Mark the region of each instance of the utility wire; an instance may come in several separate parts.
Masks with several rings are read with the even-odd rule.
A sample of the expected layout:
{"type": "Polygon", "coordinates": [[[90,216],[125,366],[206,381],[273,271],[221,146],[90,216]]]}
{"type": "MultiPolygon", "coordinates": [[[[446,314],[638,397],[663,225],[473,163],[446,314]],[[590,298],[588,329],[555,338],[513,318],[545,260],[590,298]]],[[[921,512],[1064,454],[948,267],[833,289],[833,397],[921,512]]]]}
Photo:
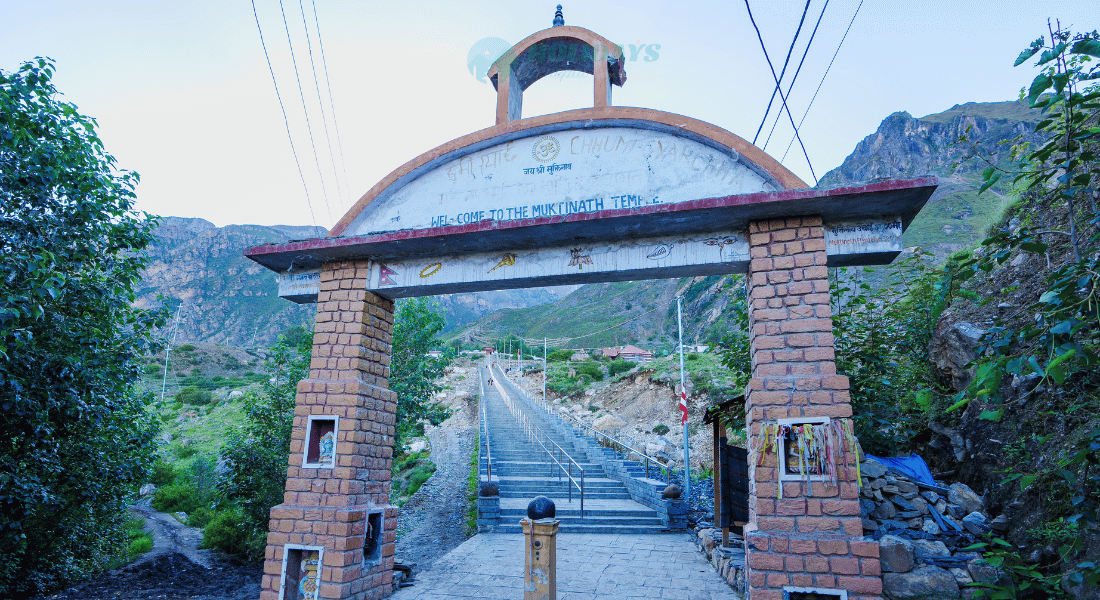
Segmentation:
{"type": "MultiPolygon", "coordinates": [[[[327,124],[327,118],[325,114],[324,108],[312,51],[308,25],[307,23],[302,0],[299,0],[300,10],[304,29],[306,34],[307,46],[309,53],[311,67],[319,104],[322,114],[322,122],[326,139],[326,143],[337,186],[337,193],[342,194],[339,174],[336,168],[334,155],[331,146],[331,141],[327,124]]],[[[330,209],[330,221],[332,217],[330,209]]]]}
{"type": "Polygon", "coordinates": [[[315,25],[317,33],[322,61],[330,103],[330,107],[338,144],[338,149],[340,153],[341,165],[344,174],[345,194],[348,190],[348,179],[344,157],[336,112],[332,96],[331,84],[328,71],[319,24],[317,13],[315,0],[311,0],[315,19],[315,25]]]}
{"type": "MultiPolygon", "coordinates": [[[[811,0],[807,0],[798,26],[789,48],[783,67],[777,81],[782,81],[785,75],[791,57],[809,8],[811,0]]],[[[764,116],[753,140],[753,144],[755,145],[770,112],[776,93],[781,91],[779,83],[776,86],[773,90],[764,116]]],[[[780,116],[783,111],[779,111],[780,116]]]]}
{"type": "Polygon", "coordinates": [[[293,66],[302,102],[303,110],[312,148],[315,158],[315,162],[329,215],[330,223],[332,218],[323,173],[322,173],[310,122],[303,89],[300,82],[300,78],[288,24],[282,0],[279,3],[288,39],[293,66]]]}
{"type": "Polygon", "coordinates": [[[317,226],[317,220],[312,205],[303,172],[294,145],[284,104],[279,91],[268,52],[262,35],[262,31],[255,5],[255,0],[252,0],[252,5],[257,26],[265,56],[272,78],[278,101],[283,115],[287,133],[293,155],[299,172],[306,198],[314,225],[317,226]]]}
{"type": "Polygon", "coordinates": [[[782,102],[783,109],[787,112],[789,118],[793,129],[803,151],[816,185],[817,179],[813,169],[807,152],[799,135],[797,126],[795,126],[785,95],[782,91],[779,83],[779,79],[775,72],[774,67],[769,57],[759,29],[752,14],[749,4],[749,0],[745,0],[746,8],[752,24],[757,34],[761,46],[770,69],[782,102]]]}
{"type": "MultiPolygon", "coordinates": [[[[789,97],[795,83],[807,56],[830,0],[826,0],[812,32],[809,40],[806,46],[797,68],[790,82],[786,94],[789,97]]],[[[775,130],[782,113],[777,114],[763,147],[765,151],[775,130]]]]}
{"type": "MultiPolygon", "coordinates": [[[[840,50],[863,3],[863,0],[861,0],[834,54],[818,86],[799,123],[799,127],[801,127],[813,103],[821,89],[822,85],[840,50]]],[[[786,156],[796,138],[792,137],[784,154],[780,161],[781,162],[786,156]]]]}

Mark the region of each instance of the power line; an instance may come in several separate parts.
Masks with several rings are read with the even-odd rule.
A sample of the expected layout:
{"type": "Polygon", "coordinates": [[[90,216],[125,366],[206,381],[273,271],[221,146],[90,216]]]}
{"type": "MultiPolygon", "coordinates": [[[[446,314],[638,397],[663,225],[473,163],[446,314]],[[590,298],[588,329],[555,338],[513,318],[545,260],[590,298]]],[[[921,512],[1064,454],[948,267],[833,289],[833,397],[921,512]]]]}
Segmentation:
{"type": "MultiPolygon", "coordinates": [[[[800,128],[821,88],[824,81],[834,62],[863,3],[863,0],[861,0],[834,54],[818,86],[799,123],[800,128]]],[[[794,142],[795,138],[792,138],[780,161],[781,162],[786,156],[794,142]]]]}
{"type": "MultiPolygon", "coordinates": [[[[789,84],[787,91],[788,98],[795,83],[803,65],[821,22],[830,0],[826,0],[823,7],[810,38],[805,48],[799,64],[789,84]]],[[[764,144],[763,149],[766,149],[775,130],[782,113],[780,112],[776,117],[770,130],[769,135],[764,144]]]]}
{"type": "Polygon", "coordinates": [[[770,69],[782,102],[783,108],[787,113],[804,154],[816,185],[817,179],[813,169],[807,152],[798,133],[798,129],[795,125],[784,93],[783,93],[779,83],[779,79],[775,72],[774,67],[769,57],[759,29],[752,14],[749,4],[749,0],[745,0],[746,8],[752,24],[757,34],[761,46],[770,69]]]}
{"type": "Polygon", "coordinates": [[[338,149],[340,153],[341,165],[344,175],[343,181],[345,182],[345,193],[347,193],[348,185],[348,177],[346,171],[346,164],[344,157],[336,112],[332,96],[331,84],[327,67],[327,63],[323,47],[323,41],[320,30],[316,7],[315,0],[311,0],[313,5],[313,9],[319,45],[329,98],[331,111],[333,116],[334,126],[338,143],[338,149]]]}
{"type": "Polygon", "coordinates": [[[320,166],[313,135],[303,90],[300,81],[300,77],[296,62],[296,59],[282,0],[278,0],[288,40],[294,70],[302,102],[303,110],[312,148],[315,158],[315,162],[320,179],[320,182],[328,211],[330,223],[332,218],[323,174],[320,166]]]}
{"type": "MultiPolygon", "coordinates": [[[[341,193],[340,188],[341,188],[339,174],[336,168],[334,155],[331,146],[331,142],[327,125],[327,119],[324,109],[312,51],[312,47],[302,0],[299,0],[300,10],[304,29],[306,34],[307,46],[309,53],[311,68],[312,72],[320,108],[322,115],[322,122],[326,139],[326,143],[337,185],[337,194],[341,193]]],[[[330,221],[332,217],[330,209],[330,221]]]]}
{"type": "Polygon", "coordinates": [[[252,0],[252,5],[257,26],[265,56],[271,74],[277,97],[284,120],[291,148],[300,176],[308,205],[314,225],[317,226],[317,220],[314,212],[306,183],[294,145],[284,104],[279,91],[268,52],[262,35],[262,31],[255,5],[255,0],[252,0]]]}
{"type": "MultiPolygon", "coordinates": [[[[783,67],[779,76],[778,80],[782,81],[798,38],[810,5],[811,0],[807,0],[798,26],[789,48],[783,67]]],[[[753,141],[754,146],[765,123],[773,103],[776,93],[780,91],[780,86],[777,80],[776,86],[773,90],[763,118],[753,141]]],[[[778,112],[781,116],[782,111],[778,112]]]]}

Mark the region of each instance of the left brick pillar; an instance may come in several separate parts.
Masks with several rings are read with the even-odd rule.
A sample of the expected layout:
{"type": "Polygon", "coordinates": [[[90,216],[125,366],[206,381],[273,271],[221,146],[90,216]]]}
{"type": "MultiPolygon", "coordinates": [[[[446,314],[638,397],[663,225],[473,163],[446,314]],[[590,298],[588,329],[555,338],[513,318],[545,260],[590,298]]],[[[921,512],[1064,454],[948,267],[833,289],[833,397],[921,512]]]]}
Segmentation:
{"type": "Polygon", "coordinates": [[[309,376],[298,384],[294,422],[283,504],[272,507],[260,600],[279,600],[284,571],[284,555],[297,558],[304,548],[321,548],[316,597],[330,599],[377,599],[391,595],[397,509],[389,504],[392,451],[395,433],[396,395],[388,389],[391,357],[394,303],[366,291],[371,262],[359,261],[325,265],[322,271],[309,376]],[[313,467],[309,453],[311,418],[335,424],[331,466],[313,467]]]}

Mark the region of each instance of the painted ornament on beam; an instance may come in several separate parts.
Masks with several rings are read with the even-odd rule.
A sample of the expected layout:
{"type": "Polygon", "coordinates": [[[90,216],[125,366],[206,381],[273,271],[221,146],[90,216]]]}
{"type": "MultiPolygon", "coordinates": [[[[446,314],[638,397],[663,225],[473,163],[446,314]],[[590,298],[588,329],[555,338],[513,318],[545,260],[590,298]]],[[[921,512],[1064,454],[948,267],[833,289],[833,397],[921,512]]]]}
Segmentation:
{"type": "Polygon", "coordinates": [[[674,244],[661,244],[656,246],[651,253],[647,255],[647,258],[651,260],[659,260],[668,257],[671,253],[674,244]]]}
{"type": "Polygon", "coordinates": [[[429,265],[420,271],[419,276],[422,278],[427,278],[439,272],[442,268],[442,264],[438,262],[429,265]]]}
{"type": "Polygon", "coordinates": [[[506,266],[514,266],[516,261],[516,255],[512,253],[507,253],[498,264],[487,272],[490,273],[501,267],[506,266]]]}
{"type": "Polygon", "coordinates": [[[571,254],[571,259],[568,265],[569,267],[576,266],[583,271],[583,265],[587,264],[591,265],[593,262],[590,255],[582,255],[583,248],[575,248],[570,250],[571,254]]]}

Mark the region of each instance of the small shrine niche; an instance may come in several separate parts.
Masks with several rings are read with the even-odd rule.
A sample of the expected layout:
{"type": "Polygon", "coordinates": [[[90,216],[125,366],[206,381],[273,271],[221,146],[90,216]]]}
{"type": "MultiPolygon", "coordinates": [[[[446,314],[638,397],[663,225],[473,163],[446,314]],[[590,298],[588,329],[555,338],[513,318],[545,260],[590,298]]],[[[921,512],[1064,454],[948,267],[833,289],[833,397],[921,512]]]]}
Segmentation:
{"type": "Polygon", "coordinates": [[[848,600],[847,590],[840,589],[818,588],[786,587],[783,590],[783,600],[848,600]]]}
{"type": "Polygon", "coordinates": [[[303,468],[335,468],[335,455],[339,416],[311,415],[308,419],[306,442],[304,449],[303,468]]]}
{"type": "Polygon", "coordinates": [[[780,480],[818,481],[831,480],[834,476],[835,445],[828,417],[806,417],[798,419],[782,419],[778,420],[779,432],[779,452],[780,480]]]}
{"type": "Polygon", "coordinates": [[[317,600],[319,596],[320,582],[319,580],[324,551],[323,547],[315,547],[291,545],[286,545],[284,549],[282,575],[280,586],[280,600],[317,600]]]}
{"type": "Polygon", "coordinates": [[[382,538],[384,519],[384,514],[381,512],[373,512],[368,515],[365,536],[363,551],[364,564],[374,563],[381,559],[382,538]]]}

